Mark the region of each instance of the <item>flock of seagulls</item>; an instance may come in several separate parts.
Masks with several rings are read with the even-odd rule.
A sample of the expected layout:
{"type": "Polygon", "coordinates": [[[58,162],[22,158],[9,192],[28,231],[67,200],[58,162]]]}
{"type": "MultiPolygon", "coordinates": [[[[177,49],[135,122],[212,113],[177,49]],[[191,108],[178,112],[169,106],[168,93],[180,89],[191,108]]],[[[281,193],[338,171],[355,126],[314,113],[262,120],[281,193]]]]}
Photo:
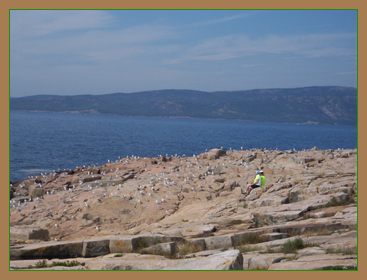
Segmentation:
{"type": "MultiPolygon", "coordinates": [[[[163,197],[157,197],[162,190],[161,186],[168,190],[174,186],[187,184],[192,185],[205,176],[215,175],[214,169],[217,167],[229,168],[231,166],[243,166],[248,172],[252,164],[242,160],[241,162],[223,159],[216,162],[206,163],[207,166],[203,165],[199,159],[199,157],[194,154],[192,159],[181,159],[181,166],[172,168],[170,173],[164,172],[153,175],[150,170],[146,169],[147,165],[136,166],[136,170],[140,168],[140,172],[145,172],[148,176],[149,184],[145,185],[137,184],[135,195],[123,193],[123,185],[115,182],[103,182],[86,184],[81,181],[75,184],[64,186],[63,191],[69,192],[71,196],[75,192],[92,191],[93,195],[97,189],[105,190],[106,192],[101,194],[100,199],[106,198],[108,187],[114,188],[114,191],[110,192],[110,197],[120,197],[126,200],[131,200],[135,197],[135,201],[139,204],[144,204],[152,200],[156,204],[161,205],[160,209],[164,210],[167,216],[171,215],[168,209],[161,209],[170,206],[168,202],[170,199],[168,194],[163,194],[163,197]],[[185,171],[187,175],[183,176],[181,171],[185,171]]],[[[40,202],[45,199],[42,195],[32,200],[32,198],[21,200],[10,200],[10,206],[20,212],[32,204],[40,202]]],[[[59,169],[57,174],[56,170],[48,175],[41,173],[42,183],[34,183],[33,187],[40,188],[44,188],[48,181],[53,180],[55,183],[58,174],[62,177],[67,176],[69,169],[62,172],[59,169]]],[[[117,175],[108,175],[109,172],[113,173],[122,172],[121,168],[112,168],[108,171],[104,171],[99,174],[107,177],[109,181],[120,176],[117,175]]],[[[263,149],[262,156],[270,163],[277,164],[275,157],[271,158],[270,154],[271,150],[263,149]]],[[[119,158],[118,162],[125,164],[134,161],[138,161],[140,158],[133,155],[124,159],[119,158]]],[[[33,208],[32,214],[28,215],[31,219],[35,213],[42,213],[46,210],[48,214],[52,214],[52,210],[48,207],[47,209],[38,209],[33,208]]],[[[58,190],[52,189],[45,192],[45,197],[61,192],[63,190],[58,190]]],[[[134,175],[135,180],[141,179],[137,175],[136,171],[130,171],[130,175],[134,175]]],[[[248,156],[256,156],[256,154],[249,151],[245,153],[248,156]]],[[[64,208],[60,214],[67,215],[68,209],[64,208]]],[[[86,175],[94,176],[93,171],[87,170],[86,175]]],[[[84,200],[85,209],[91,206],[84,200]]],[[[27,186],[23,183],[18,186],[23,189],[27,186]]],[[[55,222],[55,228],[60,228],[59,224],[55,222]]],[[[182,158],[176,154],[170,157],[182,158]]],[[[192,186],[191,191],[196,192],[196,188],[192,186]]],[[[304,169],[308,170],[309,166],[305,164],[304,169]]],[[[95,230],[102,231],[98,225],[95,230]]],[[[75,221],[76,217],[72,215],[71,219],[75,221]]],[[[329,154],[330,158],[338,156],[329,154]]],[[[28,178],[38,179],[38,176],[28,178]]],[[[82,166],[82,170],[89,167],[82,166]]],[[[109,159],[107,163],[113,163],[109,159]]],[[[68,207],[73,205],[69,202],[68,207]]],[[[296,152],[294,148],[291,152],[296,152]]],[[[15,193],[15,195],[20,195],[20,193],[15,193]]],[[[243,151],[243,146],[240,150],[243,151]]],[[[301,165],[304,162],[300,161],[301,165]]]]}

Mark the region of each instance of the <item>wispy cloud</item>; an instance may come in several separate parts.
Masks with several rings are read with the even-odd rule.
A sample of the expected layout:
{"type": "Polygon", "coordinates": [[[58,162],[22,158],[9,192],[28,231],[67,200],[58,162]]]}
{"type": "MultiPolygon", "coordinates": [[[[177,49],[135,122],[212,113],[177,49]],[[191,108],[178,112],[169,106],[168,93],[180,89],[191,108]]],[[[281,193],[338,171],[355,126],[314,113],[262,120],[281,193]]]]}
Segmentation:
{"type": "MultiPolygon", "coordinates": [[[[32,35],[21,36],[18,31],[14,30],[18,27],[12,27],[15,35],[11,39],[11,61],[15,62],[21,59],[30,61],[32,60],[43,61],[46,65],[64,55],[69,61],[77,57],[76,63],[83,61],[117,61],[142,55],[156,55],[163,52],[169,53],[177,49],[178,47],[166,41],[176,37],[175,32],[169,27],[161,25],[143,25],[113,30],[100,30],[107,22],[98,18],[95,22],[86,23],[71,27],[67,24],[62,25],[55,23],[62,19],[56,19],[45,28],[39,28],[43,24],[33,24],[33,27],[29,27],[29,31],[32,35]],[[83,32],[72,32],[59,36],[52,36],[52,32],[65,30],[68,28],[75,28],[75,30],[86,28],[83,32]],[[34,38],[40,36],[36,41],[34,38]]],[[[41,22],[46,22],[44,18],[41,22]]]]}
{"type": "Polygon", "coordinates": [[[249,16],[247,15],[249,14],[238,14],[240,15],[236,15],[228,17],[224,17],[212,20],[210,20],[199,22],[193,23],[189,25],[191,26],[202,26],[215,24],[222,23],[238,19],[249,16]]]}
{"type": "Polygon", "coordinates": [[[90,10],[56,10],[52,11],[46,10],[12,10],[10,14],[10,33],[15,37],[12,39],[23,38],[31,38],[37,36],[48,35],[56,32],[77,30],[102,28],[109,26],[113,23],[113,18],[106,11],[90,10]]]}
{"type": "Polygon", "coordinates": [[[347,47],[343,45],[343,40],[351,40],[356,39],[356,34],[348,34],[323,34],[301,35],[286,36],[274,35],[270,35],[253,39],[243,34],[237,34],[220,37],[208,40],[200,43],[188,49],[179,57],[173,59],[167,60],[167,64],[173,64],[191,60],[222,60],[264,53],[273,54],[277,54],[300,55],[308,57],[322,57],[331,56],[356,55],[356,47],[347,47]]]}

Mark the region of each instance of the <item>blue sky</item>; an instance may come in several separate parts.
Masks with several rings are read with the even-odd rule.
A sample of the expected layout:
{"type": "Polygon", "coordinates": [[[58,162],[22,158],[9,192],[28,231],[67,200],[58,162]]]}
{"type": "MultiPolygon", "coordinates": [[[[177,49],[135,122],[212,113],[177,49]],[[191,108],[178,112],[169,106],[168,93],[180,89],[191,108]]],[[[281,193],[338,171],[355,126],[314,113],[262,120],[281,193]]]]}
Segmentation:
{"type": "Polygon", "coordinates": [[[357,10],[352,10],[10,10],[10,97],[44,94],[59,95],[104,94],[119,92],[129,93],[149,90],[170,89],[187,89],[207,91],[256,89],[263,88],[284,88],[314,86],[357,86],[357,10]]]}

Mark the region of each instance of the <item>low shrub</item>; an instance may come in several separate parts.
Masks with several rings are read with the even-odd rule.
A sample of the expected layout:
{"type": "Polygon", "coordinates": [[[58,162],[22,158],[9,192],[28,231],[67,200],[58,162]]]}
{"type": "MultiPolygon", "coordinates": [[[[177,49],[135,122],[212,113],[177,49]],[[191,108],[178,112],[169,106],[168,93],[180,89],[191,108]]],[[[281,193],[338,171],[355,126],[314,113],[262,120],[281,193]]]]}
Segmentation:
{"type": "Polygon", "coordinates": [[[28,269],[38,268],[42,268],[47,267],[47,261],[45,260],[41,260],[43,261],[39,261],[35,263],[35,266],[30,265],[29,264],[28,269]]]}
{"type": "Polygon", "coordinates": [[[69,261],[63,262],[57,261],[59,262],[53,262],[51,266],[64,266],[69,267],[78,266],[80,263],[77,261],[76,260],[72,261],[71,262],[69,261]]]}
{"type": "Polygon", "coordinates": [[[290,240],[283,244],[282,248],[281,246],[281,251],[285,253],[296,253],[298,249],[302,249],[305,248],[305,244],[304,244],[302,239],[301,238],[297,238],[292,241],[290,240]]]}
{"type": "Polygon", "coordinates": [[[43,260],[38,262],[35,264],[36,269],[37,268],[42,268],[47,267],[47,261],[46,260],[43,260]]]}

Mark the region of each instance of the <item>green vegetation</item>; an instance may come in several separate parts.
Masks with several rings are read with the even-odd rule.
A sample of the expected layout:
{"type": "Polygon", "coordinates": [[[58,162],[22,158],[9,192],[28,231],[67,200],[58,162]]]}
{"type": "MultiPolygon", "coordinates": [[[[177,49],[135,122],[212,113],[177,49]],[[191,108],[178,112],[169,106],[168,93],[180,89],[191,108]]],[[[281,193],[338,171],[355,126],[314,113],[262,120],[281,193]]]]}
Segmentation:
{"type": "Polygon", "coordinates": [[[325,252],[331,254],[337,254],[352,255],[356,254],[356,250],[355,250],[351,248],[340,248],[338,249],[329,249],[325,252]]]}
{"type": "Polygon", "coordinates": [[[329,266],[322,269],[323,270],[357,270],[357,268],[352,266],[343,267],[341,266],[329,266]]]}
{"type": "Polygon", "coordinates": [[[78,266],[80,263],[77,261],[76,260],[72,261],[67,260],[66,262],[62,262],[58,261],[56,262],[54,261],[51,265],[47,265],[47,261],[45,260],[40,261],[36,262],[34,266],[30,265],[29,264],[28,269],[38,268],[42,268],[58,266],[64,266],[69,267],[78,266]]]}
{"type": "Polygon", "coordinates": [[[41,260],[43,261],[40,261],[35,264],[35,268],[42,268],[47,267],[47,261],[45,260],[41,260]]]}
{"type": "Polygon", "coordinates": [[[58,261],[59,262],[53,262],[51,266],[64,266],[69,267],[78,266],[80,263],[79,262],[75,260],[70,262],[68,259],[66,262],[62,262],[58,261]]]}
{"type": "Polygon", "coordinates": [[[284,253],[296,253],[298,249],[302,249],[306,247],[301,238],[297,238],[292,241],[290,240],[283,244],[282,248],[281,246],[281,251],[284,253]]]}
{"type": "Polygon", "coordinates": [[[344,201],[339,201],[334,197],[324,206],[326,207],[330,207],[341,206],[348,205],[354,203],[354,199],[351,195],[348,200],[344,201]]]}

